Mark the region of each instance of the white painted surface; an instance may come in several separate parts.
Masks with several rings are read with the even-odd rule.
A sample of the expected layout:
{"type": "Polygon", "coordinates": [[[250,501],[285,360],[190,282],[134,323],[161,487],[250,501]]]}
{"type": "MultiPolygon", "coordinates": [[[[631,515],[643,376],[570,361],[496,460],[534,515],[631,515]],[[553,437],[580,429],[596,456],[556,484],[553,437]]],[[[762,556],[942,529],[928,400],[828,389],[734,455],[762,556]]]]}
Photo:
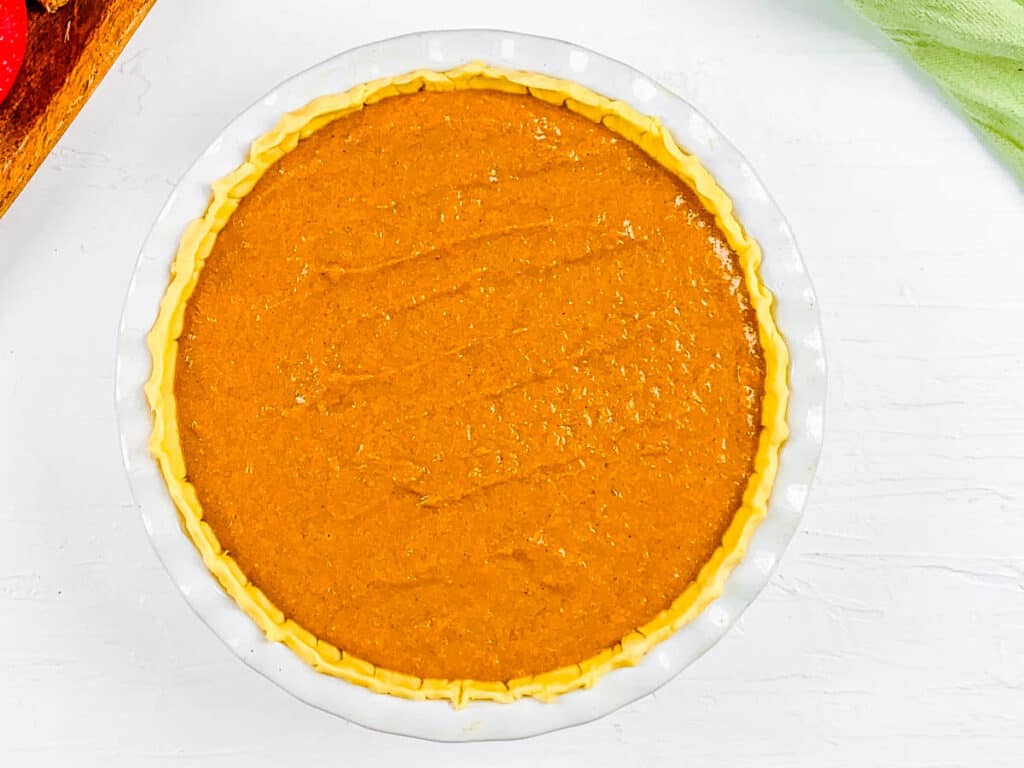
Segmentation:
{"type": "Polygon", "coordinates": [[[1024,758],[1024,306],[1024,197],[1016,184],[922,78],[901,62],[871,28],[834,0],[609,3],[525,1],[505,4],[368,2],[219,0],[162,0],[74,125],[0,225],[0,765],[420,765],[496,765],[1019,766],[1024,758]],[[773,582],[732,632],[704,658],[656,694],[592,725],[510,744],[439,745],[375,734],[308,708],[246,668],[192,615],[153,556],[132,504],[119,460],[112,391],[114,348],[121,302],[138,248],[175,179],[228,120],[278,80],[352,45],[420,28],[493,26],[564,37],[627,61],[692,101],[746,153],[790,220],[815,280],[824,314],[831,383],[825,453],[804,523],[773,582]]]}

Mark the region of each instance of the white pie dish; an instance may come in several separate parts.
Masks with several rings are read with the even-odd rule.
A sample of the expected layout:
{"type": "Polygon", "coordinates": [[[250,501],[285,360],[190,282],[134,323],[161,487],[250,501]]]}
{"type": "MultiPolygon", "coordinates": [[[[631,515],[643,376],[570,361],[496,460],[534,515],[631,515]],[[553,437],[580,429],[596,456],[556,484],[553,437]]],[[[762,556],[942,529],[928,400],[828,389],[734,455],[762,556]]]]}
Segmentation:
{"type": "Polygon", "coordinates": [[[158,555],[194,610],[245,662],[300,698],[330,712],[375,729],[440,740],[470,740],[523,737],[595,719],[650,692],[669,680],[719,639],[767,581],[798,523],[820,451],[825,387],[825,368],[815,298],[788,226],[749,166],[729,143],[689,105],[629,67],[568,43],[504,32],[469,30],[414,34],[369,45],[338,55],[283,83],[232,122],[184,176],[166,204],[142,250],[122,317],[117,370],[117,394],[124,458],[135,498],[158,555]],[[423,68],[445,70],[475,60],[515,69],[531,70],[578,82],[660,118],[683,148],[697,156],[733,200],[741,223],[760,242],[764,255],[761,276],[776,296],[775,318],[790,347],[790,439],[781,452],[779,472],[766,519],[760,524],[740,565],[730,574],[723,593],[694,620],[659,645],[636,666],[610,672],[592,689],[569,693],[548,704],[526,698],[505,705],[478,701],[458,710],[441,701],[412,701],[381,695],[315,671],[282,645],[270,642],[217,584],[180,526],[178,515],[147,445],[152,419],[141,388],[151,369],[145,341],[166,286],[178,241],[187,223],[202,213],[209,199],[209,184],[240,165],[253,139],[271,129],[280,115],[324,94],[338,92],[365,81],[423,68]]]}

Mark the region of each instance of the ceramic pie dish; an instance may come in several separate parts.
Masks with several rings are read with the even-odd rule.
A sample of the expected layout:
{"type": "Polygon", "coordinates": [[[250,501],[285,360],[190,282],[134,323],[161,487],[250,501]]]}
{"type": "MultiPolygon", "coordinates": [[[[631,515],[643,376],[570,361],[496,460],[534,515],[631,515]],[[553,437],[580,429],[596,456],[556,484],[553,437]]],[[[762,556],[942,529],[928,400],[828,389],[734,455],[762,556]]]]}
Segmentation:
{"type": "Polygon", "coordinates": [[[590,719],[660,685],[713,642],[762,585],[796,524],[819,448],[824,374],[813,296],[787,228],[748,168],[693,110],[629,68],[564,43],[503,33],[453,32],[408,36],[348,52],[288,81],[231,125],[180,183],[143,250],[123,319],[117,383],[126,465],[157,551],[196,610],[247,662],[305,700],[371,727],[445,739],[517,737],[590,719]],[[395,181],[411,165],[405,160],[374,170],[402,131],[398,142],[441,142],[442,165],[395,181]],[[372,250],[349,225],[337,240],[347,198],[357,226],[393,240],[374,267],[357,262],[372,250]],[[314,512],[319,493],[353,509],[335,541],[314,512]],[[279,264],[291,307],[275,316],[271,293],[244,293],[279,264]],[[448,223],[407,223],[458,187],[448,223]],[[429,397],[389,372],[424,369],[434,385],[429,397]],[[334,213],[316,216],[310,172],[333,180],[316,188],[334,213]],[[525,322],[520,307],[547,295],[557,303],[531,307],[548,321],[525,322]],[[487,110],[500,141],[473,142],[487,110]],[[424,178],[428,187],[402,215],[404,191],[424,178]],[[570,353],[577,363],[538,370],[536,361],[570,353]],[[267,395],[279,373],[289,392],[285,406],[267,395]],[[477,229],[466,229],[463,189],[476,205],[477,229]],[[368,135],[372,151],[354,165],[343,164],[368,135]],[[701,252],[714,273],[707,288],[694,265],[701,252]],[[488,392],[467,397],[462,370],[488,392]],[[262,319],[247,353],[244,327],[262,319]],[[249,301],[258,311],[231,316],[232,306],[249,301]],[[423,253],[446,256],[440,276],[423,253]],[[673,500],[682,493],[693,508],[678,515],[673,500]],[[393,313],[401,312],[402,334],[389,336],[393,313]],[[539,152],[545,158],[534,171],[519,167],[539,152]],[[417,240],[410,256],[401,256],[402,238],[417,240]],[[549,440],[548,405],[560,430],[549,440]],[[728,518],[704,521],[717,503],[728,518]],[[660,256],[660,268],[644,272],[639,265],[660,256]],[[479,169],[489,184],[465,186],[479,169]],[[472,522],[499,521],[496,535],[472,522]],[[468,442],[452,446],[452,425],[468,442]],[[410,352],[398,342],[421,334],[410,352]],[[555,255],[538,272],[545,246],[555,255]],[[545,197],[559,185],[573,196],[545,197]],[[147,402],[135,388],[147,378],[147,402]],[[395,401],[406,409],[392,425],[395,401]],[[255,380],[251,399],[238,397],[255,380]]]}

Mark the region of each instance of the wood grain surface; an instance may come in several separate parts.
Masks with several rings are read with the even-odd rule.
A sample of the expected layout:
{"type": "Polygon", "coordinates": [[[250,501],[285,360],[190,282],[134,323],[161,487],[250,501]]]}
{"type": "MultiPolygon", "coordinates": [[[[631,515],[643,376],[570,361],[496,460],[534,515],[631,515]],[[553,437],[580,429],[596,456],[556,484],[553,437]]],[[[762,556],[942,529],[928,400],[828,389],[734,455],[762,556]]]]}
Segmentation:
{"type": "Polygon", "coordinates": [[[30,5],[28,41],[24,64],[12,90],[0,107],[0,217],[4,213],[71,122],[107,71],[155,0],[75,0],[51,14],[35,4],[30,5]]]}

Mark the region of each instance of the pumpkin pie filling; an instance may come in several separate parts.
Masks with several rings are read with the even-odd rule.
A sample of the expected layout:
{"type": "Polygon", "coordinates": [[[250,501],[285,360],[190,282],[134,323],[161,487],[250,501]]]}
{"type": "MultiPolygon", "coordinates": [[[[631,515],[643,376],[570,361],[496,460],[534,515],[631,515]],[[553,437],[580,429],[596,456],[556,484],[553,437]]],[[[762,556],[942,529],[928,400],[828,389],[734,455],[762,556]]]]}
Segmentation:
{"type": "Polygon", "coordinates": [[[160,389],[171,429],[155,431],[153,443],[177,449],[161,462],[179,507],[197,512],[189,531],[206,558],[232,563],[216,573],[231,593],[248,589],[267,623],[291,625],[314,665],[361,665],[365,675],[388,671],[413,690],[427,681],[463,681],[440,697],[463,699],[466,680],[510,690],[506,681],[535,679],[622,650],[624,639],[672,614],[682,595],[699,584],[745,506],[751,519],[762,513],[784,428],[784,371],[779,385],[780,342],[752,270],[709,207],[675,171],[591,113],[514,88],[459,87],[404,89],[332,119],[263,162],[255,179],[225,197],[227,209],[197,242],[188,286],[169,302],[177,315],[154,345],[168,365],[149,394],[160,423],[160,389]]]}

